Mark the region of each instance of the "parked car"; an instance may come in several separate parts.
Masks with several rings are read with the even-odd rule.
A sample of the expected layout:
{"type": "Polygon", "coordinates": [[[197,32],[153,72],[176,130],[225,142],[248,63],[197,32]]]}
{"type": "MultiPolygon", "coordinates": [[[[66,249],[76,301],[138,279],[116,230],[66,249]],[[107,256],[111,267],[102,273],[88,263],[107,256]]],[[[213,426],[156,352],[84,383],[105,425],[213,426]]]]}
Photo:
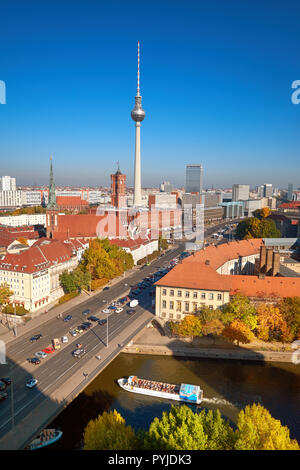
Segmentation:
{"type": "Polygon", "coordinates": [[[65,322],[69,321],[73,318],[72,317],[71,315],[67,315],[64,319],[65,322]]]}
{"type": "Polygon", "coordinates": [[[45,352],[41,351],[37,352],[34,354],[34,355],[39,358],[46,358],[47,356],[47,354],[45,352]]]}
{"type": "Polygon", "coordinates": [[[97,317],[92,315],[93,316],[88,317],[87,319],[94,322],[98,322],[99,321],[99,317],[98,319],[97,317]]]}
{"type": "Polygon", "coordinates": [[[6,385],[5,382],[1,381],[0,382],[0,391],[4,391],[6,389],[6,385]]]}
{"type": "Polygon", "coordinates": [[[32,342],[35,342],[36,341],[42,337],[42,334],[37,334],[35,335],[30,338],[31,343],[32,342]]]}
{"type": "Polygon", "coordinates": [[[90,312],[90,310],[88,309],[84,311],[83,310],[82,315],[84,315],[85,316],[89,314],[90,312]]]}
{"type": "Polygon", "coordinates": [[[0,395],[0,401],[3,401],[8,398],[8,393],[6,392],[1,392],[0,395]]]}
{"type": "Polygon", "coordinates": [[[88,329],[92,327],[92,323],[90,322],[84,322],[81,326],[83,330],[84,330],[88,329]]]}
{"type": "Polygon", "coordinates": [[[63,336],[61,340],[63,344],[64,343],[68,343],[68,337],[67,336],[63,336]]]}
{"type": "Polygon", "coordinates": [[[8,377],[3,377],[5,378],[1,378],[0,381],[5,383],[7,387],[8,386],[11,385],[11,379],[8,377]]]}
{"type": "Polygon", "coordinates": [[[107,309],[103,309],[102,312],[106,314],[108,314],[112,312],[110,310],[106,308],[107,309]]]}
{"type": "Polygon", "coordinates": [[[121,313],[123,310],[123,308],[117,308],[115,311],[115,313],[121,313]]]}
{"type": "Polygon", "coordinates": [[[45,353],[47,354],[51,354],[55,352],[55,349],[52,347],[50,346],[46,348],[41,351],[45,353]]]}
{"type": "Polygon", "coordinates": [[[32,364],[37,365],[41,363],[41,360],[37,357],[33,357],[35,358],[30,358],[29,357],[28,362],[32,364]]]}
{"type": "Polygon", "coordinates": [[[34,378],[30,378],[26,383],[26,387],[31,389],[32,388],[36,386],[38,382],[38,380],[34,378]]]}
{"type": "Polygon", "coordinates": [[[106,319],[102,319],[98,321],[98,323],[99,325],[103,325],[107,323],[107,320],[106,319]]]}
{"type": "Polygon", "coordinates": [[[70,333],[73,337],[76,337],[78,333],[77,330],[71,330],[70,333]]]}
{"type": "Polygon", "coordinates": [[[83,331],[81,324],[80,326],[76,327],[75,330],[77,333],[82,333],[83,331]]]}
{"type": "Polygon", "coordinates": [[[126,313],[130,315],[136,312],[135,311],[134,309],[133,309],[128,309],[126,313]]]}

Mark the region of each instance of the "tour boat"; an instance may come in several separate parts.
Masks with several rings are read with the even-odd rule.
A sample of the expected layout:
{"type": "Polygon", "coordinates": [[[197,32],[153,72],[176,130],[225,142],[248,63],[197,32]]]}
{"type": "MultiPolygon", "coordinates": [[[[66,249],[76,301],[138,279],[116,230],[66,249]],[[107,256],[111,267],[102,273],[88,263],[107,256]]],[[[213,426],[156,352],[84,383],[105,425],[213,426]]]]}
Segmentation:
{"type": "Polygon", "coordinates": [[[59,440],[62,436],[62,431],[55,429],[44,429],[29,445],[27,448],[29,450],[36,450],[47,446],[59,440]]]}
{"type": "Polygon", "coordinates": [[[136,376],[129,376],[129,378],[121,378],[117,381],[120,387],[127,391],[140,394],[175,400],[195,404],[200,404],[203,397],[203,392],[198,385],[183,384],[177,385],[139,378],[136,376]]]}

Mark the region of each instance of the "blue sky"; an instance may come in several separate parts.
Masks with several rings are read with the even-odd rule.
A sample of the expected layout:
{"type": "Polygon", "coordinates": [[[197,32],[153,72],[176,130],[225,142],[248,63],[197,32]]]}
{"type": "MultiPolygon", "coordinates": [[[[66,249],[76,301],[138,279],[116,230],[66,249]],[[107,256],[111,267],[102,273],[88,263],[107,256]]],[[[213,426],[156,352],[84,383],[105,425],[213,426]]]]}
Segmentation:
{"type": "Polygon", "coordinates": [[[158,185],[164,178],[179,186],[184,185],[185,165],[189,163],[202,163],[204,170],[204,187],[230,186],[234,183],[262,184],[267,182],[285,188],[289,182],[300,187],[300,106],[291,103],[292,82],[300,78],[300,7],[297,1],[218,0],[214,1],[170,0],[117,1],[87,0],[11,0],[0,3],[0,79],[6,82],[6,105],[0,105],[0,174],[16,175],[18,184],[48,183],[49,158],[52,154],[56,184],[85,185],[110,185],[110,173],[115,172],[117,160],[127,177],[128,186],[133,184],[134,145],[135,128],[130,116],[136,92],[137,40],[141,42],[141,93],[146,117],[141,128],[142,186],[158,185]]]}

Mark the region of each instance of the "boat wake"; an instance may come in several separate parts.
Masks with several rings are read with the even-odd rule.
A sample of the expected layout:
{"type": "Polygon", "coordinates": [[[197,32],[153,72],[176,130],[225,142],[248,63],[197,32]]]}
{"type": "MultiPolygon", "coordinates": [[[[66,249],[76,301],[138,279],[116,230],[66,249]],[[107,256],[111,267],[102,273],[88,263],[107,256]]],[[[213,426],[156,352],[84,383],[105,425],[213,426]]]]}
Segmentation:
{"type": "Polygon", "coordinates": [[[233,403],[224,399],[215,397],[211,397],[213,398],[204,398],[202,399],[202,403],[205,403],[215,405],[226,406],[235,407],[239,407],[241,406],[237,403],[233,403]]]}

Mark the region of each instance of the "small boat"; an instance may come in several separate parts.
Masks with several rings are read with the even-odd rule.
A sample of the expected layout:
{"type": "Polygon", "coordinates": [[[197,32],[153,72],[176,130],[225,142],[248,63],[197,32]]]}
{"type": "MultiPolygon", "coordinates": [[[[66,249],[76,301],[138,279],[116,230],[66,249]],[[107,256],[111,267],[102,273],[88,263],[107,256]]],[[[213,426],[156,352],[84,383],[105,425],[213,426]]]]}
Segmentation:
{"type": "Polygon", "coordinates": [[[135,393],[163,398],[195,404],[200,404],[203,398],[203,392],[199,385],[181,384],[171,384],[138,378],[137,376],[129,376],[129,378],[121,378],[117,381],[120,387],[127,391],[135,393]]]}
{"type": "Polygon", "coordinates": [[[44,429],[29,445],[27,448],[29,450],[35,450],[40,449],[52,444],[57,441],[62,437],[63,432],[57,429],[44,429]]]}

